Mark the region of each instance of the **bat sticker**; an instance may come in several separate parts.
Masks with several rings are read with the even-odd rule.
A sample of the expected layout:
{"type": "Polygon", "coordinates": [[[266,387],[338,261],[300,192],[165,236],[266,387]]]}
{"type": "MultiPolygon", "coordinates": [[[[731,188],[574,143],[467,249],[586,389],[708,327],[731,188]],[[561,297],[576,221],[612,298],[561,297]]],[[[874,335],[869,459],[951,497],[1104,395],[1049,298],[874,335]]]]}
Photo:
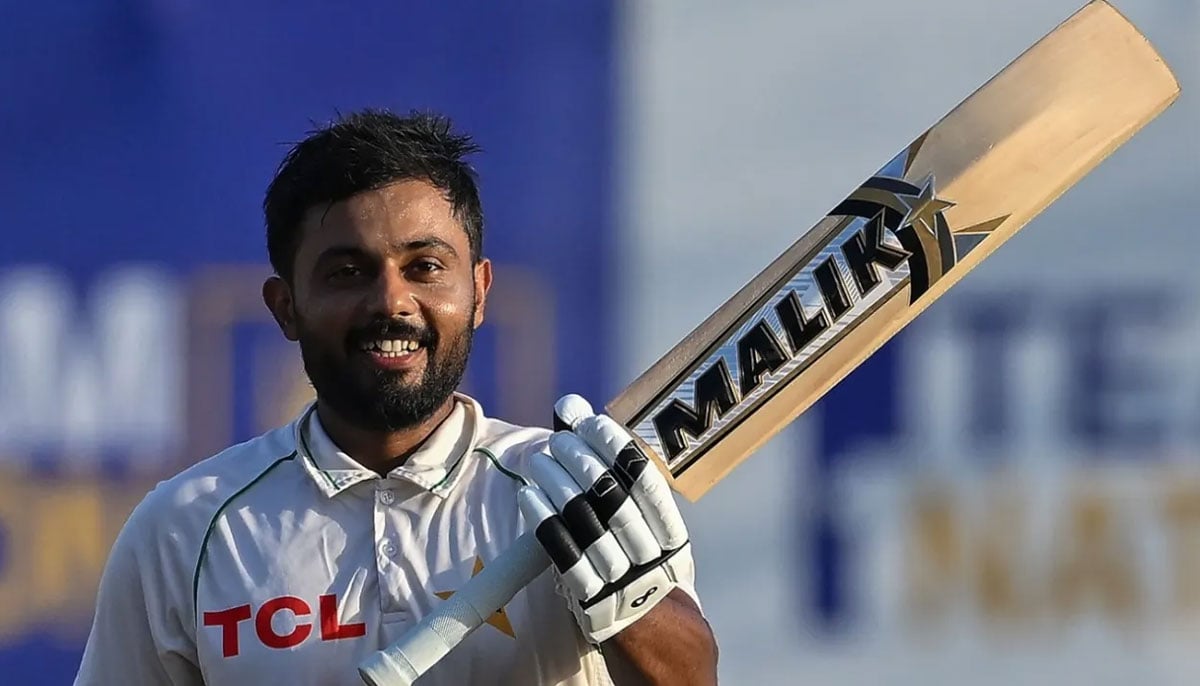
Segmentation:
{"type": "Polygon", "coordinates": [[[635,433],[666,460],[675,477],[703,455],[704,449],[770,397],[872,313],[877,305],[907,286],[912,305],[955,265],[961,255],[978,245],[978,241],[958,242],[943,212],[956,204],[938,195],[932,174],[919,185],[893,175],[906,167],[907,158],[916,152],[915,145],[891,161],[830,212],[827,218],[836,222],[828,239],[755,308],[737,322],[708,356],[693,365],[674,387],[632,422],[635,433]]]}

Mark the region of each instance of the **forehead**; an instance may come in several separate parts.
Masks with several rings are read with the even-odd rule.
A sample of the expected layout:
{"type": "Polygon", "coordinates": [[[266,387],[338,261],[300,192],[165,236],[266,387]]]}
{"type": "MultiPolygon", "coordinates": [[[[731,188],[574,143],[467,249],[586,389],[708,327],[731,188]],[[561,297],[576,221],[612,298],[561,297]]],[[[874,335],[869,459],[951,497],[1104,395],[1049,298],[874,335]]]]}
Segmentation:
{"type": "Polygon", "coordinates": [[[330,205],[316,205],[307,211],[301,224],[302,236],[299,253],[317,254],[325,247],[332,245],[354,245],[370,249],[398,243],[417,236],[436,237],[464,251],[468,249],[468,240],[464,229],[453,213],[453,207],[440,190],[425,181],[406,180],[361,193],[330,205]]]}

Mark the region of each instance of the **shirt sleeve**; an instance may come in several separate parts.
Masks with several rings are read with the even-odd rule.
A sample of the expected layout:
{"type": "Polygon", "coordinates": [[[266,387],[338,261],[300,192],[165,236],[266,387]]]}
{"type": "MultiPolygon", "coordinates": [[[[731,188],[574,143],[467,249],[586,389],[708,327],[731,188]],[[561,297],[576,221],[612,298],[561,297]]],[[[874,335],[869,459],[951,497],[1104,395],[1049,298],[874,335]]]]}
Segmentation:
{"type": "Polygon", "coordinates": [[[180,628],[178,613],[168,610],[169,603],[158,579],[164,575],[160,566],[145,564],[140,549],[154,546],[139,523],[139,513],[136,509],[114,543],[100,581],[94,618],[80,667],[75,680],[75,686],[102,686],[130,684],[149,686],[200,686],[204,683],[200,671],[194,661],[194,641],[180,628]]]}

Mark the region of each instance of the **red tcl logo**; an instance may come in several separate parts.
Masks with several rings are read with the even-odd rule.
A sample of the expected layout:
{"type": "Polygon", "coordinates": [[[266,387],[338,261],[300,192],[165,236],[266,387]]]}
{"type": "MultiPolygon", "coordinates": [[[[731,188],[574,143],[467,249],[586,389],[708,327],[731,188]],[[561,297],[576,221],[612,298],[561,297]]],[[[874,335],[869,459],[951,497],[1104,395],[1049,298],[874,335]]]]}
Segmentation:
{"type": "MultiPolygon", "coordinates": [[[[253,616],[255,634],[261,643],[270,648],[283,649],[293,647],[307,640],[314,630],[314,623],[299,619],[312,615],[312,609],[306,601],[294,596],[282,596],[266,600],[254,614],[249,603],[218,611],[204,612],[203,625],[220,627],[222,632],[222,651],[225,658],[237,656],[240,652],[239,635],[239,625],[253,616]],[[278,613],[290,613],[296,619],[295,626],[286,634],[278,634],[271,624],[278,613]]],[[[333,594],[319,596],[318,622],[320,630],[320,640],[328,641],[365,636],[366,628],[364,623],[339,624],[337,596],[333,594]]]]}

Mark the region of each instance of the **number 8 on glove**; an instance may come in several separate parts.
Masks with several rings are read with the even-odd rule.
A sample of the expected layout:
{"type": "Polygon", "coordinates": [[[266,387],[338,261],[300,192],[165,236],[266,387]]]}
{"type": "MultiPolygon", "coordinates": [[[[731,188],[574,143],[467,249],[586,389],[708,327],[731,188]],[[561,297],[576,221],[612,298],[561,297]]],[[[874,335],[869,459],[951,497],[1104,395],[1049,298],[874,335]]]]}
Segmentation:
{"type": "Polygon", "coordinates": [[[686,527],[665,478],[651,463],[628,432],[608,416],[595,414],[589,404],[578,395],[567,395],[555,405],[555,433],[549,438],[548,451],[532,456],[531,483],[521,488],[517,497],[522,513],[551,559],[585,638],[594,643],[604,642],[645,615],[682,580],[690,582],[693,566],[686,527]]]}

